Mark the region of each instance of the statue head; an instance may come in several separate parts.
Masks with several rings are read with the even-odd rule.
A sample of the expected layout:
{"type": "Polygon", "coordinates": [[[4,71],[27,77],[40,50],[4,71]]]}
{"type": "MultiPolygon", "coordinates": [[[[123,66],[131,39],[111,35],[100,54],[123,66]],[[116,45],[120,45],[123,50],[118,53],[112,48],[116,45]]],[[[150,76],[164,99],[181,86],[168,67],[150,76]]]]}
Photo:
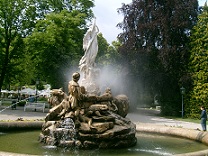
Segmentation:
{"type": "Polygon", "coordinates": [[[74,74],[73,72],[72,79],[77,82],[79,80],[80,76],[81,75],[77,72],[75,72],[74,74]]]}

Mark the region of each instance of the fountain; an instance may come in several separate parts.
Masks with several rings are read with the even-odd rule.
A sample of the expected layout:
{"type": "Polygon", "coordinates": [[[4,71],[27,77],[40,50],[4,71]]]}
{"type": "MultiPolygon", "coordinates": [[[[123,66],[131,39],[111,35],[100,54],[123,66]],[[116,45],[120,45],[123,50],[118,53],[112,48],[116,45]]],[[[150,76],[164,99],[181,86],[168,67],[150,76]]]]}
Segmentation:
{"type": "Polygon", "coordinates": [[[97,148],[101,149],[112,148],[119,148],[135,146],[137,142],[136,136],[136,125],[124,117],[128,114],[129,101],[127,95],[119,95],[113,98],[110,88],[106,88],[105,92],[102,95],[100,89],[96,80],[99,75],[100,69],[96,68],[95,60],[98,50],[97,37],[98,29],[94,21],[93,25],[89,28],[84,37],[83,42],[83,48],[85,52],[79,63],[80,70],[84,75],[80,85],[79,86],[80,73],[78,72],[73,73],[72,78],[68,85],[69,96],[61,90],[63,89],[55,89],[51,92],[53,96],[50,102],[53,107],[45,117],[45,121],[42,127],[42,132],[40,135],[40,142],[41,142],[47,145],[68,148],[92,149],[97,148]]]}
{"type": "Polygon", "coordinates": [[[166,155],[170,155],[203,150],[198,152],[191,153],[190,155],[208,155],[207,146],[199,144],[198,141],[208,145],[207,133],[194,130],[190,130],[173,127],[137,124],[137,128],[129,119],[125,118],[128,112],[129,102],[127,95],[120,95],[113,97],[110,88],[106,88],[105,92],[102,95],[99,86],[96,80],[99,75],[100,69],[97,68],[94,61],[97,54],[97,41],[96,36],[98,29],[94,23],[84,37],[84,45],[85,53],[79,63],[80,71],[84,73],[84,76],[79,86],[80,73],[76,72],[72,75],[72,79],[68,84],[69,95],[65,94],[62,89],[54,89],[52,92],[52,96],[49,101],[52,107],[46,116],[42,126],[42,131],[22,131],[26,129],[29,124],[31,128],[40,128],[40,123],[29,122],[30,124],[26,122],[4,123],[6,122],[0,124],[1,131],[0,134],[0,155],[19,155],[14,153],[43,155],[128,155],[166,155]],[[8,129],[16,130],[19,129],[19,132],[8,132],[8,129]],[[76,150],[79,149],[94,149],[96,148],[100,150],[76,150]],[[188,138],[196,141],[184,140],[181,138],[188,138]],[[39,141],[34,141],[39,133],[39,141]],[[172,138],[165,135],[170,135],[177,137],[172,138]],[[159,137],[154,133],[163,134],[159,137]],[[114,148],[122,148],[115,151],[114,148]],[[6,133],[3,133],[3,128],[6,133]],[[139,141],[137,144],[137,137],[139,141]],[[173,147],[172,150],[168,148],[173,147]],[[43,145],[39,143],[40,141],[43,145]]]}

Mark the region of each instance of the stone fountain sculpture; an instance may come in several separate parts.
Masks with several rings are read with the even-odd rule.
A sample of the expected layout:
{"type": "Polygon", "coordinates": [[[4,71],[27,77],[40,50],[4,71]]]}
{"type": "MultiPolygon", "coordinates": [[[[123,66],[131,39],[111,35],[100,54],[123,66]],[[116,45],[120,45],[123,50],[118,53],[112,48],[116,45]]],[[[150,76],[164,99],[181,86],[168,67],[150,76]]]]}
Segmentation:
{"type": "Polygon", "coordinates": [[[85,50],[85,54],[84,55],[81,59],[79,63],[79,65],[80,71],[84,73],[84,76],[81,83],[86,89],[89,94],[99,94],[100,90],[99,91],[99,86],[96,82],[97,77],[98,78],[100,70],[96,66],[95,59],[97,55],[98,51],[98,46],[97,35],[99,31],[98,27],[96,26],[95,19],[93,24],[88,30],[84,36],[83,41],[83,49],[85,50]]]}
{"type": "Polygon", "coordinates": [[[83,46],[85,53],[79,63],[80,71],[85,73],[82,82],[82,86],[79,85],[80,74],[76,72],[72,75],[72,79],[68,85],[68,95],[61,90],[63,89],[54,89],[52,92],[52,96],[49,102],[53,106],[45,117],[45,121],[42,127],[42,131],[39,138],[42,143],[49,145],[67,148],[94,149],[92,148],[118,148],[134,146],[136,144],[137,140],[135,136],[136,132],[136,126],[129,119],[125,118],[128,112],[129,102],[127,95],[119,95],[113,98],[110,88],[107,88],[101,96],[100,93],[99,88],[96,83],[96,77],[99,73],[99,69],[95,67],[95,58],[97,54],[97,37],[98,29],[94,21],[94,23],[85,34],[83,41],[83,46]]]}

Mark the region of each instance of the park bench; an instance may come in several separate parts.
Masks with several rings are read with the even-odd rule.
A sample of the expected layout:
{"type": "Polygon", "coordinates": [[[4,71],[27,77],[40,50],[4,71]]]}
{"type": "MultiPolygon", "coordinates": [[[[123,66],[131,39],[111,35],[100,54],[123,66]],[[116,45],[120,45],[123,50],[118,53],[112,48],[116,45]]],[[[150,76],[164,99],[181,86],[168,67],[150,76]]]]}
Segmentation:
{"type": "Polygon", "coordinates": [[[34,110],[34,111],[38,110],[42,110],[44,113],[45,109],[45,103],[34,103],[36,102],[32,103],[29,103],[27,102],[24,107],[24,111],[26,111],[26,109],[34,110]]]}

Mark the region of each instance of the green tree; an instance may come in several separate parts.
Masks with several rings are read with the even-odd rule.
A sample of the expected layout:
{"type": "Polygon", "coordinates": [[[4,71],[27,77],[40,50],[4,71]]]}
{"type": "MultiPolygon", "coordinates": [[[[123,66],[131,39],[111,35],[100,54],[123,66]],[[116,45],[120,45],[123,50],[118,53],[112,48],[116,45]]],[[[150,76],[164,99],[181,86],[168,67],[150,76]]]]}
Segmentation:
{"type": "Polygon", "coordinates": [[[124,20],[118,26],[125,31],[119,35],[119,39],[122,44],[120,52],[123,56],[124,63],[130,70],[130,77],[134,83],[133,87],[135,91],[143,97],[148,97],[149,95],[153,98],[155,94],[161,95],[162,111],[164,114],[173,115],[178,114],[181,108],[180,104],[179,79],[183,76],[188,60],[188,53],[189,33],[197,20],[197,14],[198,4],[197,0],[189,0],[185,1],[175,0],[168,1],[152,0],[141,1],[141,0],[137,0],[127,5],[124,4],[119,10],[124,16],[124,20]]]}
{"type": "MultiPolygon", "coordinates": [[[[80,16],[80,18],[84,18],[78,28],[83,31],[87,20],[90,20],[93,15],[91,9],[94,5],[93,1],[89,0],[74,0],[70,1],[54,0],[0,0],[0,34],[1,32],[0,41],[0,91],[2,86],[13,85],[20,85],[27,84],[32,82],[35,83],[35,79],[40,76],[36,76],[41,73],[37,70],[39,66],[37,66],[40,59],[33,59],[37,55],[32,55],[28,52],[29,47],[25,48],[24,44],[23,39],[32,34],[37,20],[43,20],[47,14],[54,13],[61,13],[61,11],[66,10],[69,12],[73,12],[74,15],[76,10],[78,12],[85,16],[80,16]]],[[[77,34],[80,38],[80,34],[77,34]]]]}
{"type": "MultiPolygon", "coordinates": [[[[1,33],[0,42],[0,91],[3,85],[3,84],[8,85],[14,81],[17,81],[13,83],[20,83],[15,79],[18,77],[20,78],[24,71],[21,70],[23,69],[20,65],[25,55],[23,50],[24,46],[22,38],[27,34],[29,33],[32,28],[34,24],[35,18],[36,17],[34,12],[35,8],[33,2],[29,0],[26,1],[22,0],[0,0],[0,35],[1,33]]],[[[22,80],[17,80],[20,81],[22,80]]]]}
{"type": "Polygon", "coordinates": [[[191,75],[192,81],[192,87],[189,88],[190,92],[189,97],[190,97],[190,101],[186,101],[190,104],[186,106],[186,110],[189,116],[191,117],[198,118],[199,116],[200,109],[199,108],[203,105],[208,108],[208,95],[207,97],[208,91],[208,32],[208,24],[207,26],[208,20],[208,8],[206,3],[203,9],[203,11],[198,17],[198,21],[196,26],[193,29],[191,33],[191,44],[190,42],[191,50],[190,59],[189,70],[191,75]]]}
{"type": "Polygon", "coordinates": [[[91,18],[93,14],[91,8],[92,7],[94,6],[94,0],[34,0],[36,3],[37,12],[39,13],[39,17],[45,17],[46,14],[55,13],[59,13],[63,10],[66,10],[70,12],[76,10],[80,12],[81,13],[85,14],[88,19],[90,19],[91,18]]]}
{"type": "Polygon", "coordinates": [[[76,10],[69,12],[66,10],[64,10],[59,13],[51,13],[47,15],[45,19],[37,21],[37,24],[35,29],[31,36],[26,37],[26,42],[28,47],[28,51],[31,55],[31,59],[35,62],[36,73],[37,77],[42,78],[40,79],[45,80],[49,83],[55,88],[64,87],[66,82],[68,81],[68,75],[65,74],[69,72],[70,67],[77,65],[81,56],[83,51],[82,48],[82,41],[84,34],[86,25],[85,23],[86,15],[76,10]]]}
{"type": "Polygon", "coordinates": [[[122,44],[118,41],[114,41],[111,43],[113,44],[108,47],[109,59],[112,65],[113,64],[114,64],[118,66],[119,69],[121,66],[120,62],[121,56],[119,52],[118,51],[118,50],[121,45],[122,44]]]}
{"type": "Polygon", "coordinates": [[[106,59],[107,56],[105,55],[108,55],[108,49],[109,45],[107,41],[103,36],[102,33],[99,33],[97,37],[98,37],[98,49],[97,60],[98,64],[102,65],[101,66],[105,64],[104,62],[108,61],[106,59]]]}
{"type": "Polygon", "coordinates": [[[102,66],[111,65],[118,65],[120,53],[119,55],[118,51],[118,47],[122,45],[117,41],[113,41],[111,46],[103,36],[102,33],[99,33],[98,36],[98,50],[97,59],[98,65],[102,67],[102,66]]]}

